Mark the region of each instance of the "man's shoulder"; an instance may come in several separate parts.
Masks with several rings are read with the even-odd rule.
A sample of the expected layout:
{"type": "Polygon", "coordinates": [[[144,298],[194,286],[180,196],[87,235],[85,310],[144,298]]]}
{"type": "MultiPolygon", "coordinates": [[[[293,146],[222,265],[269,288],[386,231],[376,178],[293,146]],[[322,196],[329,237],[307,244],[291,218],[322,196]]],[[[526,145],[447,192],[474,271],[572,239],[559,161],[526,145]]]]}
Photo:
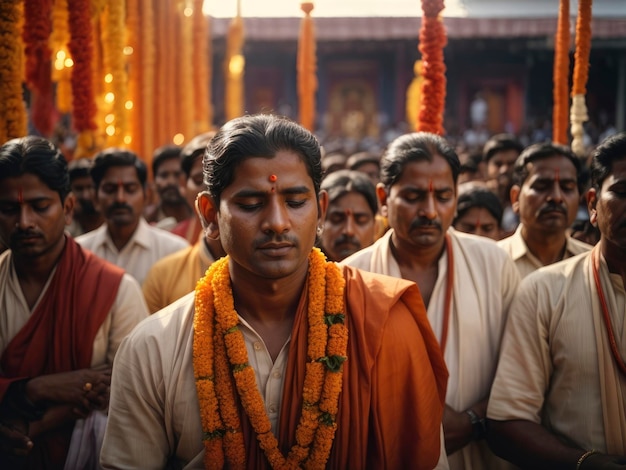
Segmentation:
{"type": "Polygon", "coordinates": [[[590,251],[593,247],[593,246],[579,240],[575,238],[568,236],[567,239],[567,249],[570,253],[574,255],[578,255],[590,251]]]}
{"type": "Polygon", "coordinates": [[[106,230],[106,225],[103,225],[89,232],[88,232],[73,238],[76,242],[83,246],[89,247],[93,247],[95,243],[99,240],[104,237],[104,234],[106,230]]]}
{"type": "Polygon", "coordinates": [[[147,224],[146,224],[145,228],[148,233],[154,238],[160,241],[163,241],[172,246],[174,245],[179,247],[181,249],[190,245],[183,237],[171,233],[166,230],[147,224]]]}
{"type": "Polygon", "coordinates": [[[556,282],[565,282],[580,271],[585,269],[586,262],[592,252],[587,251],[577,255],[549,265],[540,268],[530,274],[524,278],[523,282],[539,284],[544,284],[548,283],[551,287],[556,282]]]}
{"type": "Polygon", "coordinates": [[[190,245],[169,254],[155,262],[151,269],[155,271],[164,272],[174,269],[175,270],[182,265],[186,265],[188,262],[192,262],[198,255],[198,245],[190,245]]]}
{"type": "Polygon", "coordinates": [[[387,233],[372,244],[352,254],[340,262],[340,265],[345,266],[353,266],[362,269],[369,270],[369,264],[375,250],[380,249],[382,245],[388,244],[388,235],[387,233]]]}
{"type": "Polygon", "coordinates": [[[510,261],[510,259],[506,252],[500,247],[496,241],[485,237],[456,231],[450,231],[449,233],[452,238],[454,244],[462,248],[464,256],[475,258],[481,258],[496,259],[510,261]]]}

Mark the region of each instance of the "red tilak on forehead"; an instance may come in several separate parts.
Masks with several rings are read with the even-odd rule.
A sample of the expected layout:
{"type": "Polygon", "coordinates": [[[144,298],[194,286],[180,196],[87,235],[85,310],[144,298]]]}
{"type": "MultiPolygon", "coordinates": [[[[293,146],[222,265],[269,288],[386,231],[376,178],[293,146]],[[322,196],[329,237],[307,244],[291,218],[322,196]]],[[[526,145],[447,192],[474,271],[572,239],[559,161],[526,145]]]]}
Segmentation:
{"type": "Polygon", "coordinates": [[[23,190],[20,186],[20,188],[18,188],[18,202],[19,204],[23,204],[24,200],[23,194],[23,190]]]}
{"type": "Polygon", "coordinates": [[[429,184],[428,191],[431,193],[435,192],[434,191],[434,187],[432,179],[429,179],[429,184]]]}
{"type": "Polygon", "coordinates": [[[269,182],[272,182],[273,183],[277,181],[277,176],[275,174],[271,174],[268,178],[269,182]]]}
{"type": "Polygon", "coordinates": [[[476,222],[475,223],[475,229],[478,230],[480,226],[480,218],[477,218],[476,222]]]}
{"type": "Polygon", "coordinates": [[[349,208],[345,210],[345,214],[348,216],[352,215],[353,212],[352,209],[349,208]]]}
{"type": "Polygon", "coordinates": [[[559,171],[560,172],[559,168],[556,168],[555,171],[555,179],[557,183],[560,182],[560,175],[559,171]]]}
{"type": "Polygon", "coordinates": [[[119,177],[117,183],[118,188],[124,187],[123,186],[123,182],[119,177]]]}

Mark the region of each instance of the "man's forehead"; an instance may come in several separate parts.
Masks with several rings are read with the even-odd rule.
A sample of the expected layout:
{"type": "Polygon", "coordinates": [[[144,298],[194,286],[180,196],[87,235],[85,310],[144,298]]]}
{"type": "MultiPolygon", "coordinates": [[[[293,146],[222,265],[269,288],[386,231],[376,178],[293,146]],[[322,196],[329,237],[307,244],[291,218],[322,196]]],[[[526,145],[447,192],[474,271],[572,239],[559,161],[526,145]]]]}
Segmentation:
{"type": "Polygon", "coordinates": [[[544,158],[529,162],[527,166],[530,175],[536,175],[554,178],[556,176],[571,176],[575,177],[577,173],[574,163],[567,157],[560,155],[557,155],[546,158],[544,158]]]}
{"type": "Polygon", "coordinates": [[[126,184],[127,183],[140,182],[136,171],[134,167],[130,166],[115,166],[107,169],[103,176],[102,181],[104,183],[117,183],[121,182],[126,184]]]}

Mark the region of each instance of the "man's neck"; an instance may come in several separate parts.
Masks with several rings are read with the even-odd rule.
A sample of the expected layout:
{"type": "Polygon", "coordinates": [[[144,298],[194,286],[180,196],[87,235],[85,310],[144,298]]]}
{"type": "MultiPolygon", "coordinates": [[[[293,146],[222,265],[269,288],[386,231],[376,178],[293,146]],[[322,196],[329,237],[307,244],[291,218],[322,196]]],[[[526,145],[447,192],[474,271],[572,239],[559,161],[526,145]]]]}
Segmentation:
{"type": "Polygon", "coordinates": [[[110,237],[114,244],[118,250],[122,250],[124,247],[130,240],[139,226],[139,221],[132,225],[126,225],[120,226],[107,223],[107,230],[110,237]]]}
{"type": "Polygon", "coordinates": [[[529,251],[534,256],[545,266],[549,265],[562,260],[565,255],[567,240],[565,231],[554,233],[532,233],[523,225],[521,233],[529,251]]]}
{"type": "Polygon", "coordinates": [[[188,218],[193,213],[185,201],[184,200],[179,202],[161,202],[160,211],[167,217],[174,217],[178,223],[188,218]]]}
{"type": "Polygon", "coordinates": [[[620,275],[624,286],[626,289],[626,248],[614,244],[603,237],[600,238],[599,245],[600,250],[608,266],[609,272],[620,275]]]}
{"type": "Polygon", "coordinates": [[[75,214],[75,219],[78,223],[82,229],[84,233],[86,233],[95,230],[103,224],[104,220],[103,216],[99,213],[86,215],[84,214],[79,215],[75,214]]]}
{"type": "Polygon", "coordinates": [[[443,237],[439,243],[426,247],[416,247],[412,245],[408,245],[404,242],[399,240],[393,233],[391,237],[391,250],[394,257],[400,266],[405,266],[410,268],[423,270],[438,266],[439,260],[443,254],[445,244],[443,237]]]}

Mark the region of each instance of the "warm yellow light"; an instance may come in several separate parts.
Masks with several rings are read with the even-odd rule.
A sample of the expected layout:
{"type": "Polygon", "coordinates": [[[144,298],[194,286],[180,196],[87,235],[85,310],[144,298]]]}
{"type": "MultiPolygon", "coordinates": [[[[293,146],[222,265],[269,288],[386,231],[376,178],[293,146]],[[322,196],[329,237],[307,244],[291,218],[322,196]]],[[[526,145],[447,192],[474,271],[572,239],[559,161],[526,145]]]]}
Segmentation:
{"type": "Polygon", "coordinates": [[[111,73],[107,73],[104,78],[105,83],[112,83],[113,79],[113,77],[111,73]]]}
{"type": "Polygon", "coordinates": [[[73,60],[70,58],[66,58],[64,61],[64,66],[67,68],[71,68],[74,64],[73,60]]]}
{"type": "Polygon", "coordinates": [[[64,65],[63,60],[56,60],[54,66],[56,70],[62,70],[64,69],[64,65]]]}
{"type": "Polygon", "coordinates": [[[130,145],[132,142],[132,137],[128,135],[126,136],[125,136],[123,140],[126,145],[130,145]]]}
{"type": "Polygon", "coordinates": [[[104,119],[106,124],[111,124],[114,122],[115,118],[114,114],[107,114],[104,119]]]}
{"type": "Polygon", "coordinates": [[[231,74],[235,75],[239,75],[243,72],[245,65],[245,59],[242,54],[237,54],[232,57],[229,62],[229,70],[231,74]]]}
{"type": "Polygon", "coordinates": [[[131,46],[125,46],[123,50],[124,55],[132,55],[134,51],[133,47],[131,46]]]}
{"type": "Polygon", "coordinates": [[[105,94],[104,101],[107,103],[112,103],[115,101],[115,97],[114,93],[110,92],[109,92],[105,94]]]}
{"type": "Polygon", "coordinates": [[[176,145],[181,145],[184,141],[185,139],[183,134],[179,133],[177,133],[173,138],[173,143],[176,145]]]}
{"type": "Polygon", "coordinates": [[[184,16],[187,17],[191,17],[193,14],[193,8],[189,7],[185,7],[183,11],[184,16]]]}
{"type": "Polygon", "coordinates": [[[111,125],[110,125],[106,127],[106,134],[109,136],[114,136],[115,134],[116,129],[115,126],[111,125]]]}
{"type": "Polygon", "coordinates": [[[127,110],[131,110],[133,107],[133,101],[129,100],[125,102],[125,107],[127,110]]]}
{"type": "Polygon", "coordinates": [[[56,59],[62,61],[64,61],[66,57],[66,52],[63,50],[58,50],[56,54],[56,59]]]}

